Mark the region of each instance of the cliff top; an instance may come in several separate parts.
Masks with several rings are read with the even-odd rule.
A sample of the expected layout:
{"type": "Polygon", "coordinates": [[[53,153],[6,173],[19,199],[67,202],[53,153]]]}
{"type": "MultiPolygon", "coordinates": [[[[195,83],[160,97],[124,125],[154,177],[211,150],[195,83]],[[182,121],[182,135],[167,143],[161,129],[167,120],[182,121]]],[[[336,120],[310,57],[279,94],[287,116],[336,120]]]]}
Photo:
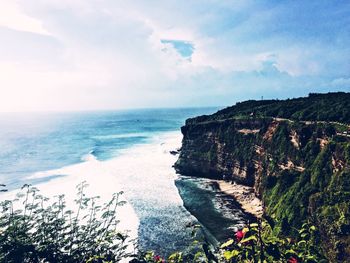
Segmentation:
{"type": "Polygon", "coordinates": [[[284,100],[250,100],[242,102],[239,102],[235,105],[221,110],[211,115],[205,115],[190,119],[185,122],[188,124],[218,120],[224,120],[230,118],[259,117],[267,117],[282,118],[303,121],[330,121],[350,124],[350,93],[340,92],[323,94],[315,93],[310,93],[308,97],[304,97],[284,100]]]}

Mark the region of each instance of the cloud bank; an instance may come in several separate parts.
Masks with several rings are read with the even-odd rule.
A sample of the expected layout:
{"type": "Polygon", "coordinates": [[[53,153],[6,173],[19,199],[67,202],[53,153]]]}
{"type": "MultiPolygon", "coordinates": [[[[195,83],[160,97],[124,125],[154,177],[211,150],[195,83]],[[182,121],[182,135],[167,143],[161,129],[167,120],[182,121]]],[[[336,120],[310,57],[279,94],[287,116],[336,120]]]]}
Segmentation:
{"type": "Polygon", "coordinates": [[[5,0],[0,3],[0,111],[73,110],[87,110],[124,108],[229,105],[237,101],[252,98],[281,98],[305,95],[310,92],[322,92],[339,90],[350,91],[350,4],[342,1],[237,1],[204,0],[200,1],[169,1],[61,0],[5,0]]]}

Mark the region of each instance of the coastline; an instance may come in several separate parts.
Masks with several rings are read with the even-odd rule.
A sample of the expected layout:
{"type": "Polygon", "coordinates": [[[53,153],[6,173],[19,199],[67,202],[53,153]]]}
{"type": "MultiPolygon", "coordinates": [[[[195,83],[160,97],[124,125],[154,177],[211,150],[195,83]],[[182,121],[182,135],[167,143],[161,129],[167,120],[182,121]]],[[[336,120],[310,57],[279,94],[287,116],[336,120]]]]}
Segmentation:
{"type": "Polygon", "coordinates": [[[185,207],[198,221],[201,224],[208,239],[214,240],[216,244],[226,241],[228,238],[232,238],[234,232],[244,227],[249,222],[253,222],[256,220],[256,216],[248,211],[244,211],[241,204],[236,199],[233,195],[226,192],[220,189],[218,181],[206,178],[179,175],[179,177],[176,181],[176,185],[185,207]]]}
{"type": "MultiPolygon", "coordinates": [[[[195,224],[198,220],[183,207],[183,203],[175,185],[176,174],[172,166],[177,157],[169,152],[181,146],[181,133],[177,131],[155,133],[146,143],[136,144],[126,149],[121,149],[119,155],[108,160],[100,161],[91,153],[86,155],[83,162],[51,170],[36,172],[26,177],[30,179],[39,179],[43,181],[32,186],[39,188],[41,194],[48,197],[52,200],[57,196],[64,193],[68,209],[75,209],[76,186],[84,181],[90,185],[86,189],[86,196],[101,196],[100,203],[109,201],[114,192],[123,191],[122,199],[127,202],[119,211],[118,216],[120,220],[118,227],[121,231],[128,231],[131,240],[137,238],[141,249],[159,251],[158,254],[165,254],[182,249],[192,242],[191,229],[186,229],[186,225],[195,224]]],[[[0,200],[11,199],[21,190],[18,188],[5,193],[1,193],[0,200]]],[[[130,247],[130,251],[135,248],[130,247]]]]}
{"type": "MultiPolygon", "coordinates": [[[[187,229],[186,225],[198,222],[202,224],[205,236],[214,242],[221,242],[232,236],[232,230],[243,226],[249,219],[244,215],[245,205],[241,207],[235,203],[241,204],[232,190],[233,185],[226,185],[222,182],[203,178],[196,178],[200,186],[186,194],[195,197],[203,193],[209,196],[206,200],[198,200],[193,203],[197,212],[192,211],[181,194],[177,182],[181,177],[172,166],[178,157],[174,152],[181,146],[182,135],[178,131],[155,134],[148,143],[135,145],[122,151],[120,155],[112,159],[104,161],[99,161],[91,154],[87,155],[84,162],[52,170],[34,173],[28,178],[39,178],[48,181],[35,184],[43,195],[51,197],[65,192],[68,206],[73,207],[76,190],[75,186],[85,180],[91,186],[86,189],[89,196],[101,195],[103,201],[108,200],[113,193],[121,190],[125,192],[124,197],[127,204],[120,211],[121,222],[119,226],[122,230],[132,230],[129,234],[133,238],[139,237],[141,241],[141,248],[146,249],[160,250],[164,254],[178,249],[190,242],[190,235],[191,229],[187,229]],[[160,240],[161,234],[162,244],[166,243],[172,246],[164,249],[153,241],[160,240]],[[224,234],[220,233],[223,229],[227,230],[224,234]],[[56,174],[63,175],[55,178],[56,174]],[[210,221],[205,217],[212,217],[210,221]],[[176,234],[172,233],[176,229],[176,234]]],[[[1,199],[8,198],[17,192],[16,190],[1,195],[1,199]]]]}
{"type": "Polygon", "coordinates": [[[194,241],[191,235],[192,229],[185,228],[187,225],[196,224],[196,218],[186,210],[176,188],[175,183],[177,176],[172,166],[178,157],[170,153],[180,147],[182,136],[178,130],[155,133],[147,143],[135,145],[122,151],[118,157],[104,162],[105,168],[115,177],[117,181],[122,187],[126,198],[134,209],[139,220],[138,235],[139,240],[138,245],[140,249],[145,251],[152,250],[163,256],[169,255],[175,251],[181,251],[194,241]]]}

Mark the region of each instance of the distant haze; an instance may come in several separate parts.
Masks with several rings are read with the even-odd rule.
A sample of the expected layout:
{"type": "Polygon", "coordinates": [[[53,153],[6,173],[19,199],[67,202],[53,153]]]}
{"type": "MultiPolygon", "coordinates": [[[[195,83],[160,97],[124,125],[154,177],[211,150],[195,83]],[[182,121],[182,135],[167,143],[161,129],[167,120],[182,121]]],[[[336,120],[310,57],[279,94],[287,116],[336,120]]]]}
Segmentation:
{"type": "Polygon", "coordinates": [[[310,92],[350,91],[350,1],[267,1],[185,0],[150,1],[83,0],[0,0],[0,111],[37,111],[96,110],[125,108],[230,105],[238,101],[248,99],[296,97],[306,95],[310,92]]]}

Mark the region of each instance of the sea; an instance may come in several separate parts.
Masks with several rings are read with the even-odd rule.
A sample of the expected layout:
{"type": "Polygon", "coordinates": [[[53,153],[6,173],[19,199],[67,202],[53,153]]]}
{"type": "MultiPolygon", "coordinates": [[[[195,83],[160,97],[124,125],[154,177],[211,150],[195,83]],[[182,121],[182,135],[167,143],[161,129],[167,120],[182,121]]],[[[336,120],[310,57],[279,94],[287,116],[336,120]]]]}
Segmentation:
{"type": "Polygon", "coordinates": [[[192,178],[176,174],[172,166],[176,161],[178,156],[170,152],[180,150],[182,137],[180,129],[187,118],[216,112],[219,108],[181,108],[179,109],[145,109],[85,112],[17,113],[0,113],[0,184],[5,184],[8,192],[0,194],[0,200],[11,198],[25,184],[31,184],[38,188],[42,194],[51,198],[60,194],[65,194],[68,205],[74,206],[74,200],[78,184],[84,181],[88,182],[87,195],[100,196],[102,200],[108,200],[114,192],[124,191],[123,197],[127,203],[120,211],[120,228],[129,231],[130,236],[137,239],[141,250],[155,250],[158,254],[165,255],[185,248],[193,242],[192,230],[189,226],[200,223],[209,237],[217,241],[228,236],[222,236],[222,230],[243,224],[246,219],[240,208],[230,201],[228,197],[221,193],[206,179],[192,178]]]}

